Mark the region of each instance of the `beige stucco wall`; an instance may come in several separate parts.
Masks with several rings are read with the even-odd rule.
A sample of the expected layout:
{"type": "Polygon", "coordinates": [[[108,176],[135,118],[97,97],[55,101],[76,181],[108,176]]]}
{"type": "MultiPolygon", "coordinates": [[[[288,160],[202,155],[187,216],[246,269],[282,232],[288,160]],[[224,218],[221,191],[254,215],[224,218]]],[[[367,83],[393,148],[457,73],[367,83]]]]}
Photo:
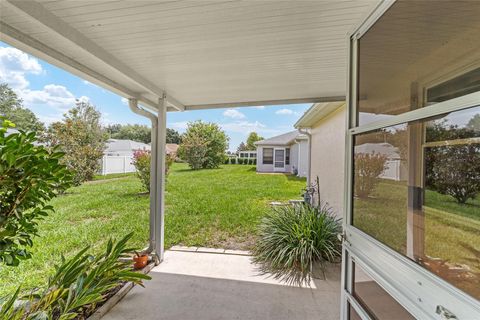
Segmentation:
{"type": "Polygon", "coordinates": [[[339,217],[343,216],[344,190],[344,183],[345,141],[346,119],[346,107],[344,105],[311,127],[311,164],[310,181],[313,183],[319,176],[320,186],[320,192],[323,201],[327,201],[339,217]]]}

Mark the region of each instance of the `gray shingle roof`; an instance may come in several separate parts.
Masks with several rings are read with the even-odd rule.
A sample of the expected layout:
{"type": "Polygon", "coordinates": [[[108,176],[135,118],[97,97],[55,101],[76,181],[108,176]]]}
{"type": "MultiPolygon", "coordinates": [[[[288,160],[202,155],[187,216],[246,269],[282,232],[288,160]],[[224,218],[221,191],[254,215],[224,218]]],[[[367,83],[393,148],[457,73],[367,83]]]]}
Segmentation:
{"type": "Polygon", "coordinates": [[[293,143],[295,139],[304,137],[306,135],[299,133],[299,132],[295,130],[287,133],[270,138],[259,141],[256,142],[255,145],[289,145],[293,143]]]}
{"type": "Polygon", "coordinates": [[[105,151],[106,153],[113,152],[128,152],[136,150],[142,150],[144,149],[149,150],[151,149],[150,145],[135,141],[129,140],[109,139],[107,142],[107,147],[105,151]]]}

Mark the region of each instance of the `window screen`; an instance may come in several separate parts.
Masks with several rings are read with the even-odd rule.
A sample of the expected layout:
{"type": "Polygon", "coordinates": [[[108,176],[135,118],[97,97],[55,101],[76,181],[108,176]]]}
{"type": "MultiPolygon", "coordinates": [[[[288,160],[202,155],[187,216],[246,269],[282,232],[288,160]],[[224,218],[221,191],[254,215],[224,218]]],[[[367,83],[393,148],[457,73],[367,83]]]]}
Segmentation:
{"type": "Polygon", "coordinates": [[[263,148],[263,159],[262,163],[265,164],[273,164],[273,148],[263,148]]]}

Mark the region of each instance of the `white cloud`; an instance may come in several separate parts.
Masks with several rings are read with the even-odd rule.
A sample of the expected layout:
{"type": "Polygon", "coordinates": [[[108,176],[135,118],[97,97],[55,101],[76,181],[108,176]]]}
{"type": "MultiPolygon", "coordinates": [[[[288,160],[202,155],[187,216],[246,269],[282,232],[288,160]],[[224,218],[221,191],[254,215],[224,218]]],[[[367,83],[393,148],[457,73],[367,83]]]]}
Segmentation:
{"type": "Polygon", "coordinates": [[[244,114],[235,109],[228,109],[223,112],[223,114],[226,118],[227,117],[234,119],[245,119],[246,117],[244,114]]]}
{"type": "MultiPolygon", "coordinates": [[[[18,92],[27,107],[31,108],[35,111],[40,111],[41,109],[46,107],[63,113],[75,105],[76,97],[64,86],[53,84],[49,84],[44,86],[42,90],[35,90],[25,89],[18,92]]],[[[77,100],[84,101],[89,101],[88,97],[82,96],[77,100]]]]}
{"type": "Polygon", "coordinates": [[[258,121],[253,122],[245,121],[237,121],[235,122],[219,124],[225,131],[229,132],[242,133],[246,135],[251,132],[254,131],[258,133],[277,133],[278,130],[268,128],[266,125],[258,121]]]}
{"type": "Polygon", "coordinates": [[[64,86],[55,84],[47,84],[42,89],[34,90],[29,87],[29,82],[26,77],[29,75],[40,75],[44,71],[38,60],[19,50],[11,47],[0,47],[0,82],[5,82],[9,84],[23,101],[25,106],[32,110],[43,122],[49,123],[60,120],[66,111],[75,105],[76,100],[85,101],[89,102],[89,98],[85,96],[77,97],[64,86]]]}
{"type": "Polygon", "coordinates": [[[283,109],[277,110],[275,113],[275,114],[280,115],[291,115],[295,113],[290,109],[285,108],[283,109]]]}
{"type": "Polygon", "coordinates": [[[11,47],[0,47],[0,82],[7,82],[13,89],[20,90],[26,89],[28,87],[29,83],[25,76],[28,74],[41,74],[43,70],[38,60],[19,50],[11,47]]]}
{"type": "Polygon", "coordinates": [[[254,108],[262,110],[265,109],[265,106],[257,106],[254,108]]]}
{"type": "Polygon", "coordinates": [[[125,105],[128,105],[128,99],[123,97],[121,99],[121,103],[125,105]]]}
{"type": "Polygon", "coordinates": [[[175,122],[169,123],[168,122],[167,127],[175,129],[181,131],[185,131],[188,125],[188,121],[178,121],[180,122],[175,122]]]}

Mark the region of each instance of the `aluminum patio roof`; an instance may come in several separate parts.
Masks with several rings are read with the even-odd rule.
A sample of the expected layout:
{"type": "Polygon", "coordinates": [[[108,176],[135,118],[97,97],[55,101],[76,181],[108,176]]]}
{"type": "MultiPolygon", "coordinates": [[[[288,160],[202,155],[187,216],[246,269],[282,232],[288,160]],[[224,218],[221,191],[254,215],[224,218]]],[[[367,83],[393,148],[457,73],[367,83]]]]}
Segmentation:
{"type": "Polygon", "coordinates": [[[378,4],[378,0],[334,1],[149,1],[1,0],[0,5],[0,32],[1,40],[126,97],[138,98],[141,104],[156,108],[159,98],[166,94],[170,110],[190,110],[208,108],[307,102],[323,102],[343,100],[346,92],[347,35],[378,4]]]}

